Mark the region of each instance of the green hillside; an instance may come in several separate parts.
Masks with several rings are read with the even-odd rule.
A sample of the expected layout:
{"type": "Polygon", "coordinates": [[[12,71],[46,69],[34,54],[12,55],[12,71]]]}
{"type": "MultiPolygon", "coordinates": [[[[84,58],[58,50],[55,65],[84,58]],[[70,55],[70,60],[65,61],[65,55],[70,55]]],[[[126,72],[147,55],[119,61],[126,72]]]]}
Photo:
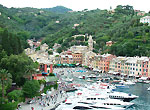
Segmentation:
{"type": "MultiPolygon", "coordinates": [[[[6,8],[1,5],[0,8],[1,15],[0,18],[0,27],[7,28],[10,32],[14,32],[18,35],[23,36],[24,40],[28,38],[34,38],[38,39],[43,38],[43,42],[46,42],[51,48],[55,42],[62,44],[61,50],[65,50],[69,47],[73,45],[87,45],[87,42],[83,42],[81,37],[75,40],[70,36],[78,34],[85,34],[92,35],[96,43],[94,46],[94,52],[99,52],[100,48],[103,53],[110,53],[114,54],[118,56],[120,55],[127,56],[134,56],[139,55],[150,56],[150,43],[149,45],[150,39],[150,28],[147,24],[143,24],[139,22],[141,16],[137,16],[132,6],[123,6],[119,5],[115,10],[115,13],[105,10],[96,9],[96,10],[86,10],[76,12],[72,12],[58,13],[59,8],[53,8],[53,11],[48,9],[23,8],[6,8]],[[110,40],[116,43],[111,46],[106,48],[105,43],[110,40]],[[74,28],[74,24],[78,24],[80,25],[74,28]]],[[[149,13],[145,14],[149,16],[149,13]]]]}
{"type": "Polygon", "coordinates": [[[48,10],[55,13],[62,13],[62,14],[73,10],[68,8],[67,8],[63,6],[55,6],[57,7],[49,8],[44,8],[44,10],[48,10]]]}

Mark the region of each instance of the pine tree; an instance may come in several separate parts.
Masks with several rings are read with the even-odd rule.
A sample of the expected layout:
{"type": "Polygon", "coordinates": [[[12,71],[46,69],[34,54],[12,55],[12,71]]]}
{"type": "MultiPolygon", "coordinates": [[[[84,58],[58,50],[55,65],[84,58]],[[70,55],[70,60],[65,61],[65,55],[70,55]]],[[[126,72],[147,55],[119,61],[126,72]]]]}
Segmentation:
{"type": "Polygon", "coordinates": [[[7,30],[5,29],[3,33],[2,34],[2,48],[6,51],[8,55],[11,55],[12,51],[11,47],[10,46],[9,35],[7,30]]]}

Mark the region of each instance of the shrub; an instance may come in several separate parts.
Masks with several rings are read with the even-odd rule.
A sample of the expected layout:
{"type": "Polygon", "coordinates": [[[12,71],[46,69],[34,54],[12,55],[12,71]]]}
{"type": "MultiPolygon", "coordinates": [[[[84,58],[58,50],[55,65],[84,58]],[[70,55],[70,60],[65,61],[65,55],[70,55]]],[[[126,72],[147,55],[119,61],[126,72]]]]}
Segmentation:
{"type": "Polygon", "coordinates": [[[0,110],[15,110],[17,108],[18,102],[14,102],[14,103],[0,104],[0,110]]]}
{"type": "Polygon", "coordinates": [[[49,76],[56,76],[52,73],[50,73],[49,76]]]}
{"type": "Polygon", "coordinates": [[[13,101],[12,100],[20,102],[18,101],[23,101],[21,100],[23,95],[23,94],[21,90],[15,90],[11,92],[9,94],[8,92],[8,97],[9,101],[13,101]]]}

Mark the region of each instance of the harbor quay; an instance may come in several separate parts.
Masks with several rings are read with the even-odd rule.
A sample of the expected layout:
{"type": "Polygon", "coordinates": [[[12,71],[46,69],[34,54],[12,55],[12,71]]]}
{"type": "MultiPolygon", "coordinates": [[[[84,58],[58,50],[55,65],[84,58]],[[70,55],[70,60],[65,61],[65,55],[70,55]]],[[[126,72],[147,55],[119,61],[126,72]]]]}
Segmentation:
{"type": "Polygon", "coordinates": [[[150,83],[140,82],[139,82],[133,77],[127,77],[119,75],[113,74],[109,74],[101,73],[90,70],[81,67],[77,67],[73,68],[54,68],[53,72],[57,74],[58,80],[57,82],[59,85],[57,90],[49,91],[45,94],[40,94],[43,96],[35,98],[35,102],[31,104],[23,103],[21,104],[21,108],[18,109],[21,110],[71,110],[76,107],[89,107],[89,109],[96,110],[101,110],[101,107],[109,109],[120,110],[148,110],[148,109],[150,102],[145,100],[149,100],[150,92],[147,90],[149,86],[150,88],[150,83]],[[89,104],[86,105],[81,103],[80,104],[80,106],[77,106],[78,102],[82,102],[85,101],[86,104],[88,100],[82,100],[88,97],[90,97],[95,98],[95,96],[93,97],[93,94],[96,94],[96,97],[98,96],[105,98],[106,101],[103,101],[108,104],[115,102],[123,105],[117,106],[111,105],[102,105],[102,104],[100,100],[98,104],[101,106],[98,108],[95,107],[97,107],[96,103],[94,107],[89,104]],[[118,101],[118,99],[112,99],[111,100],[110,95],[118,97],[125,97],[128,99],[121,102],[118,101]],[[111,93],[107,94],[103,91],[107,91],[109,90],[114,91],[119,94],[114,94],[110,92],[111,93]],[[131,106],[126,107],[122,107],[127,105],[124,104],[127,104],[131,106]],[[103,95],[98,95],[98,94],[102,94],[103,95]],[[68,88],[71,87],[73,88],[68,88]]]}
{"type": "Polygon", "coordinates": [[[41,97],[37,97],[32,99],[33,100],[30,100],[34,102],[28,103],[30,101],[28,100],[24,103],[19,104],[22,106],[16,110],[55,110],[56,107],[59,106],[60,103],[64,102],[67,97],[67,94],[62,90],[58,88],[58,90],[55,90],[51,92],[49,90],[49,94],[47,91],[47,94],[41,94],[41,97]]]}

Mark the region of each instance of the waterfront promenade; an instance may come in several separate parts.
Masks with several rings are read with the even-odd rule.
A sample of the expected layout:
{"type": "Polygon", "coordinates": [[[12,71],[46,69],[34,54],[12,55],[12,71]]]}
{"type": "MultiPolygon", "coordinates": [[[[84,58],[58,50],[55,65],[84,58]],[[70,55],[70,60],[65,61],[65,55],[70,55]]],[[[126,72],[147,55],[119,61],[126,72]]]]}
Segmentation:
{"type": "Polygon", "coordinates": [[[47,95],[43,96],[39,99],[35,100],[35,103],[31,104],[27,104],[26,102],[21,104],[21,108],[17,109],[20,110],[52,110],[58,106],[61,102],[65,101],[65,100],[67,96],[65,92],[57,91],[55,91],[55,94],[47,95]]]}

